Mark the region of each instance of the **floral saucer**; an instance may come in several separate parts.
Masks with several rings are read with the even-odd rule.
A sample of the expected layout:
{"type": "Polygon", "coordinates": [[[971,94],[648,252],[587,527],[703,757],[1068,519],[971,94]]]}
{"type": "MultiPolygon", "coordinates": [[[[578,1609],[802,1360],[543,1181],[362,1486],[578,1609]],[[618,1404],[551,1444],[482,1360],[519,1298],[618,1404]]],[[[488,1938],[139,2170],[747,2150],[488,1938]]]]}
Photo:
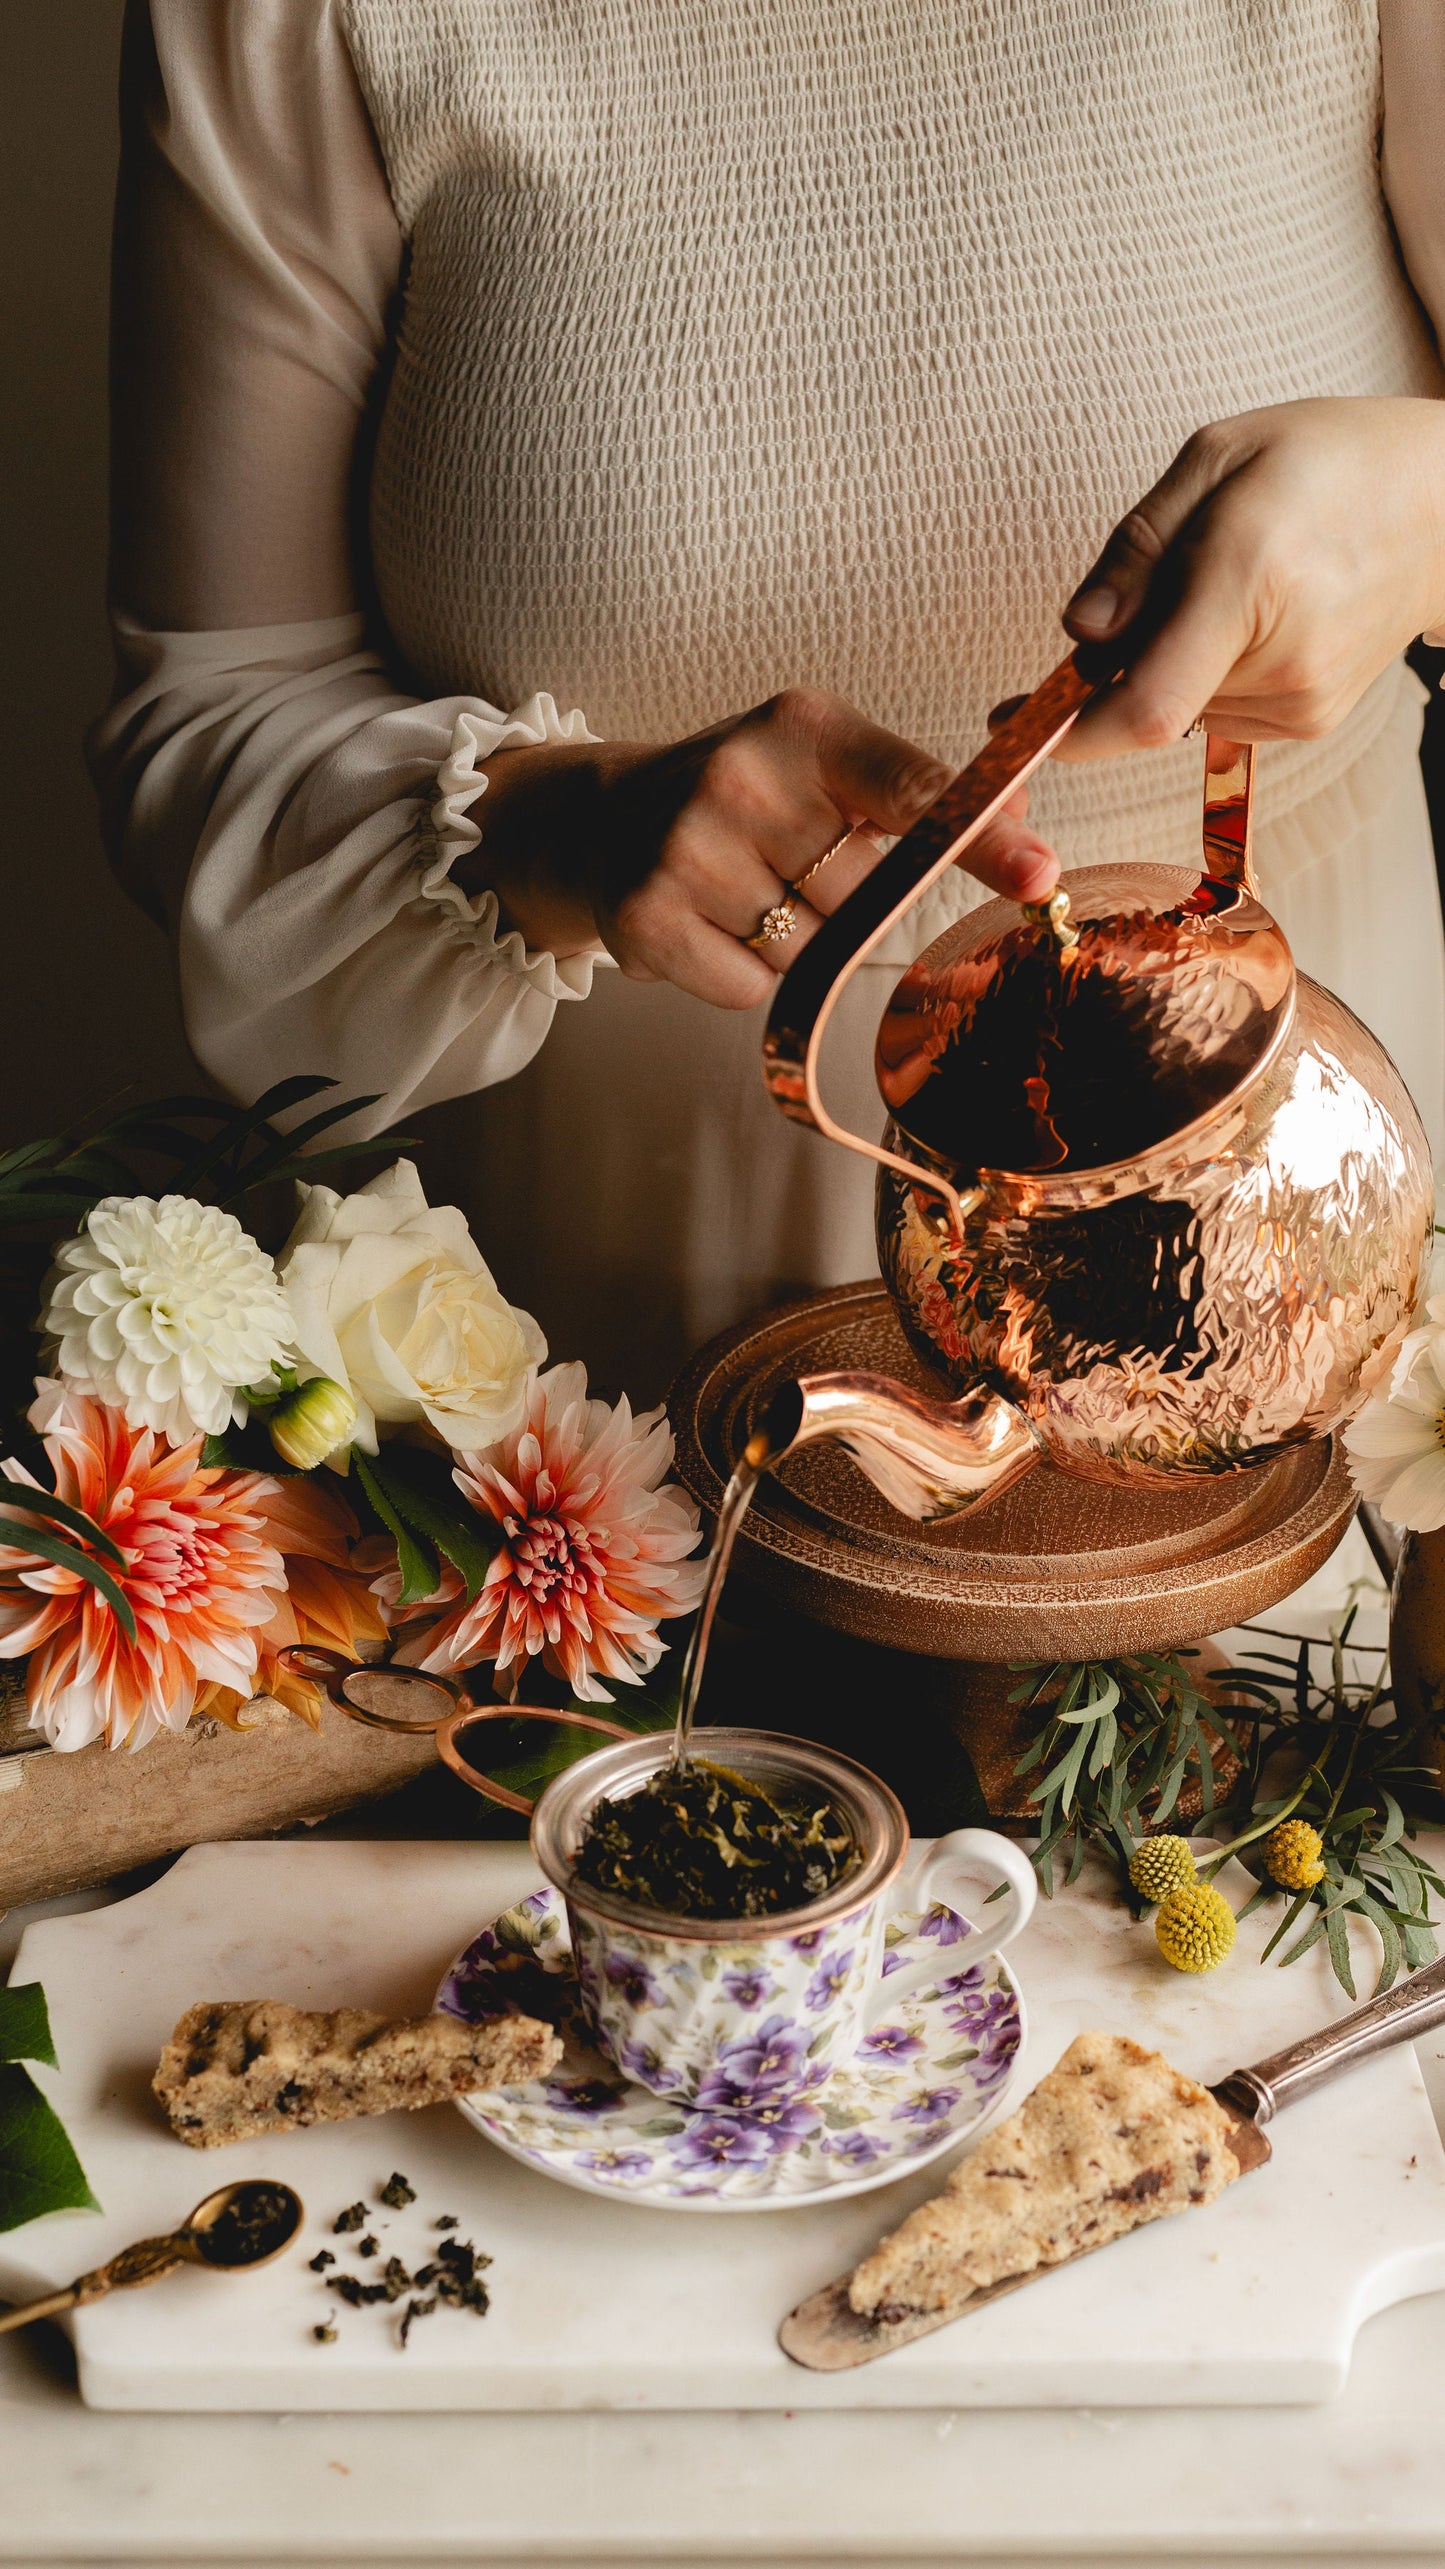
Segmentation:
{"type": "Polygon", "coordinates": [[[500,1915],[451,1966],[436,1996],[435,2007],[466,2022],[522,2011],[554,2023],[564,2042],[563,2060],[543,2082],[459,2098],[460,2109],[492,2142],[528,2166],[588,2192],[671,2210],[760,2211],[862,2193],[920,2169],[968,2135],[1000,2101],[1022,2047],[1023,2000],[1001,1956],[988,1952],[970,1966],[958,1949],[977,1932],[950,1908],[899,1911],[886,1928],[884,1976],[938,1949],[938,1981],[909,1991],[820,2092],[767,2110],[725,2112],[682,2107],[623,2077],[594,2047],[580,2007],[564,1899],[549,1886],[500,1915]]]}

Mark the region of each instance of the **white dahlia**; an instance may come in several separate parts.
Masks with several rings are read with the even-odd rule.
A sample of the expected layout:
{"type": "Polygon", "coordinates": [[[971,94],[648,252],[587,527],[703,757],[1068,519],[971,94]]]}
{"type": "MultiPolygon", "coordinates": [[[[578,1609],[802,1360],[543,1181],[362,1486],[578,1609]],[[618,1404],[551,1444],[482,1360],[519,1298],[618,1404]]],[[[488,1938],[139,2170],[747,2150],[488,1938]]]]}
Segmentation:
{"type": "Polygon", "coordinates": [[[242,1387],[260,1382],[291,1349],[293,1323],[272,1261],[232,1215],[177,1194],[162,1199],[108,1197],[92,1210],[80,1235],[61,1244],[47,1282],[40,1326],[55,1347],[54,1370],[75,1389],[122,1410],[132,1429],[153,1428],[178,1446],[199,1432],[217,1434],[246,1416],[242,1387]]]}

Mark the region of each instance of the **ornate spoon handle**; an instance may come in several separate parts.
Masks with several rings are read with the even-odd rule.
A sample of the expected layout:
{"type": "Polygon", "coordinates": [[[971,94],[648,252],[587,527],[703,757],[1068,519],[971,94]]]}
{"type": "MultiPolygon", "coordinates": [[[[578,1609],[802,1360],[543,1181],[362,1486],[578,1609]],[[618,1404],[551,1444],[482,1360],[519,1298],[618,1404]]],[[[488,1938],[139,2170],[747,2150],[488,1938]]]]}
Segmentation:
{"type": "Polygon", "coordinates": [[[134,2288],[158,2280],[186,2261],[183,2233],[179,2245],[175,2233],[138,2242],[121,2251],[106,2264],[79,2277],[69,2285],[0,2313],[0,2333],[11,2331],[40,2318],[55,2316],[98,2299],[113,2290],[134,2288]]]}
{"type": "Polygon", "coordinates": [[[1263,2125],[1279,2111],[1331,2077],[1396,2044],[1445,2022],[1445,1960],[1440,1960],[1341,2019],[1220,2082],[1217,2091],[1263,2125]]]}

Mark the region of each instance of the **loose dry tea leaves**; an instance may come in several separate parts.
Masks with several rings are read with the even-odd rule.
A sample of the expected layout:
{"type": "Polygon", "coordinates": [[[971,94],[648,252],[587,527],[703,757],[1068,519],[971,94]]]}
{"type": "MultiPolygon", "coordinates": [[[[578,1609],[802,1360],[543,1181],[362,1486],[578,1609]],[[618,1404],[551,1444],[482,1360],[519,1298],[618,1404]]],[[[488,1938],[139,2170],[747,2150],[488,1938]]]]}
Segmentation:
{"type": "Polygon", "coordinates": [[[574,1865],[578,1881],[633,1904],[670,1915],[728,1919],[780,1914],[822,1899],[857,1861],[856,1844],[837,1808],[826,1800],[815,1805],[790,1797],[775,1799],[752,1781],[726,1768],[698,1760],[685,1769],[665,1768],[631,1795],[597,1803],[574,1865]]]}
{"type": "Polygon", "coordinates": [[[206,2263],[225,2268],[238,2268],[267,2259],[290,2240],[298,2224],[299,2205],[289,2188],[254,2180],[243,2187],[209,2226],[196,2235],[197,2251],[206,2263]]]}
{"type": "MultiPolygon", "coordinates": [[[[366,2283],[349,2271],[325,2275],[325,2286],[350,2308],[396,2303],[411,2295],[399,2326],[399,2344],[405,2349],[414,2323],[442,2305],[484,2316],[489,2308],[489,2292],[481,2276],[492,2260],[472,2243],[446,2236],[438,2242],[436,2255],[413,2276],[398,2256],[389,2257],[378,2280],[366,2283]]],[[[333,2231],[351,2231],[361,2227],[365,2207],[353,2204],[333,2222],[333,2231]]],[[[394,2173],[388,2190],[397,2189],[393,2209],[417,2199],[406,2178],[394,2173]]],[[[323,2248],[309,2263],[311,2271],[319,2273],[336,2262],[332,2252],[323,2248]]],[[[319,2343],[335,2342],[335,2324],[329,2320],[312,2330],[319,2343]]],[[[359,2256],[376,2255],[378,2244],[372,2233],[356,2243],[359,2256]]],[[[443,2232],[458,2228],[457,2215],[439,2215],[433,2226],[443,2232]]]]}
{"type": "Polygon", "coordinates": [[[381,2279],[373,2283],[363,2284],[354,2275],[344,2274],[327,2277],[327,2288],[333,2290],[352,2307],[360,2307],[382,2302],[394,2302],[412,2288],[413,2279],[399,2259],[394,2257],[386,2263],[381,2279]]]}
{"type": "Polygon", "coordinates": [[[399,2172],[393,2172],[386,2185],[380,2191],[378,2200],[390,2208],[399,2210],[416,2201],[416,2193],[406,2177],[399,2172]]]}

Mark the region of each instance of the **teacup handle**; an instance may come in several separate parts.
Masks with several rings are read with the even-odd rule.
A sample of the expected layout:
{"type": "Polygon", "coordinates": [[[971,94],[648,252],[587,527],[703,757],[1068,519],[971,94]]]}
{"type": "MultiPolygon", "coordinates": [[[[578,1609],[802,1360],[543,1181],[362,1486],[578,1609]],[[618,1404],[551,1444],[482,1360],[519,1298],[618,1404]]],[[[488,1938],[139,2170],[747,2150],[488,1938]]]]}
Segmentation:
{"type": "MultiPolygon", "coordinates": [[[[1012,1841],[989,1829],[971,1827],[954,1830],[938,1840],[909,1887],[911,1900],[922,1910],[936,1903],[956,1908],[948,1893],[952,1879],[964,1872],[990,1871],[1001,1876],[1009,1891],[996,1925],[979,1923],[976,1930],[978,1952],[998,1951],[1015,1938],[1032,1917],[1039,1893],[1032,1861],[1012,1841]]],[[[942,1967],[937,1949],[920,1961],[879,1979],[871,1989],[865,2005],[865,2030],[871,2030],[904,1994],[939,1981],[942,1967]]]]}

